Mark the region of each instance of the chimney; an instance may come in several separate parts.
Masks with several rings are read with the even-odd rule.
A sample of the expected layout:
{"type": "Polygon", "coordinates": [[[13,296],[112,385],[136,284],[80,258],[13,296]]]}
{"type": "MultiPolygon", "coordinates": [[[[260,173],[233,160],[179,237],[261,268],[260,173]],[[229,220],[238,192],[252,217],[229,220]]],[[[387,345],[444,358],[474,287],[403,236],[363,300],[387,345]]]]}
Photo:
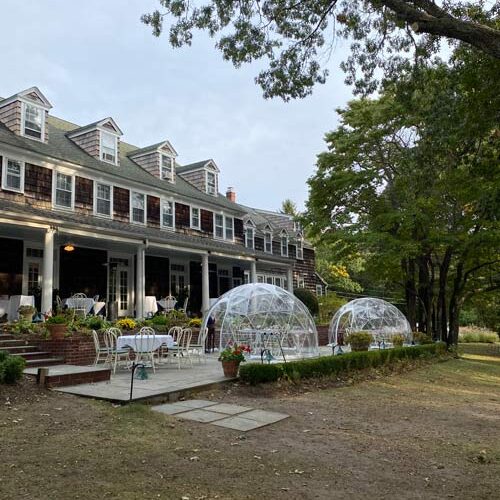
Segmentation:
{"type": "Polygon", "coordinates": [[[236,202],[236,193],[233,187],[228,187],[226,193],[226,198],[232,202],[236,202]]]}

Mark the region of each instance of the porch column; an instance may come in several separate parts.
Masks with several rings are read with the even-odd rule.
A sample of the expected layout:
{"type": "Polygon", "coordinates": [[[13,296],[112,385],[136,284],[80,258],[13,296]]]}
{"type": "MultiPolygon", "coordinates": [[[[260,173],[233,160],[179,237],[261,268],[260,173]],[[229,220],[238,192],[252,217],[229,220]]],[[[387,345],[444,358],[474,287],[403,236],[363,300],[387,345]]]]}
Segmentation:
{"type": "Polygon", "coordinates": [[[136,317],[141,320],[144,316],[144,307],[145,285],[145,248],[142,246],[140,246],[137,251],[137,255],[136,282],[136,291],[135,295],[136,303],[136,317]]]}
{"type": "Polygon", "coordinates": [[[208,254],[203,254],[202,257],[202,313],[204,314],[208,311],[210,306],[209,287],[209,269],[208,254]]]}
{"type": "Polygon", "coordinates": [[[257,283],[257,276],[256,261],[254,260],[255,261],[251,261],[250,278],[250,283],[257,283]]]}
{"type": "Polygon", "coordinates": [[[50,312],[52,308],[53,288],[53,274],[54,252],[54,242],[55,228],[50,228],[46,230],[44,238],[43,266],[42,277],[42,296],[41,305],[42,313],[45,314],[50,312]]]}
{"type": "Polygon", "coordinates": [[[287,287],[289,292],[292,293],[293,293],[293,268],[291,267],[290,266],[287,270],[287,287]]]}

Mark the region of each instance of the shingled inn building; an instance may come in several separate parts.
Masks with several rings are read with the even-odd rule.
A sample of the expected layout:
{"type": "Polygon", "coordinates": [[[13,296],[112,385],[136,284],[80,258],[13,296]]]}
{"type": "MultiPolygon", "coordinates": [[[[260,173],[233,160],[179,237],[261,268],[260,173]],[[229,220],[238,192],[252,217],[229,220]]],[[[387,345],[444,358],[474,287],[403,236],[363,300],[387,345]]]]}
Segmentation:
{"type": "Polygon", "coordinates": [[[35,295],[38,309],[45,314],[51,310],[56,296],[63,298],[81,292],[116,305],[118,316],[145,317],[145,297],[188,294],[188,310],[194,314],[206,311],[212,300],[232,288],[247,282],[271,283],[291,290],[295,287],[304,287],[319,293],[323,284],[314,271],[314,250],[304,239],[300,229],[289,216],[239,205],[232,187],[224,195],[219,192],[219,167],[210,159],[187,165],[177,163],[177,152],[168,140],[143,147],[137,147],[122,141],[122,131],[111,117],[81,126],[52,116],[50,103],[36,86],[0,100],[0,295],[35,295]]]}

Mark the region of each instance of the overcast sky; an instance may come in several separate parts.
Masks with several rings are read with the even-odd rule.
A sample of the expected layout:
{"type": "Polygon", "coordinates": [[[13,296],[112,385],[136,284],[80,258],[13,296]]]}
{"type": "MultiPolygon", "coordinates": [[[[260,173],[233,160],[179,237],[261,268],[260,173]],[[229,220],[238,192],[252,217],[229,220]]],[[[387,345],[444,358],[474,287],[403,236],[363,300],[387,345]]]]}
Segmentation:
{"type": "Polygon", "coordinates": [[[281,100],[264,100],[260,89],[253,81],[258,69],[249,65],[239,69],[224,61],[211,40],[202,34],[195,37],[192,47],[179,50],[171,48],[166,37],[155,38],[148,27],[140,22],[140,15],[155,9],[160,4],[155,0],[91,0],[79,1],[57,0],[2,0],[2,15],[0,49],[2,68],[0,95],[5,97],[36,84],[53,104],[52,114],[81,125],[109,116],[114,118],[124,133],[123,140],[141,147],[169,139],[179,154],[178,160],[181,165],[213,157],[221,170],[220,189],[224,192],[227,186],[235,186],[239,203],[274,210],[279,208],[283,199],[292,198],[301,209],[307,196],[306,180],[313,173],[317,154],[324,149],[323,136],[337,124],[335,109],[344,105],[351,96],[351,90],[343,84],[343,75],[337,66],[346,53],[345,47],[337,48],[330,61],[331,75],[326,85],[316,87],[313,97],[284,104],[281,100]]]}

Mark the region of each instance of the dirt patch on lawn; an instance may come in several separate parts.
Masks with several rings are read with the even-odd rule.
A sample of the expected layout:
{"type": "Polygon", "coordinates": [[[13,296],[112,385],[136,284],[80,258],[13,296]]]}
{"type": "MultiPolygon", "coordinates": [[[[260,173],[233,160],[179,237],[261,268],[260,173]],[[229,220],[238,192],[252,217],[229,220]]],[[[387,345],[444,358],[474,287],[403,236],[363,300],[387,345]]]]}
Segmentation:
{"type": "Polygon", "coordinates": [[[109,404],[41,390],[26,380],[20,388],[0,386],[0,496],[36,499],[99,498],[248,499],[415,498],[498,498],[498,479],[500,472],[500,359],[470,355],[467,359],[454,360],[422,367],[409,373],[390,376],[374,375],[374,380],[357,383],[351,379],[345,387],[309,385],[251,388],[234,385],[226,390],[208,392],[201,397],[287,413],[291,417],[277,424],[244,434],[210,425],[193,423],[153,412],[146,406],[113,407],[109,404]]]}

